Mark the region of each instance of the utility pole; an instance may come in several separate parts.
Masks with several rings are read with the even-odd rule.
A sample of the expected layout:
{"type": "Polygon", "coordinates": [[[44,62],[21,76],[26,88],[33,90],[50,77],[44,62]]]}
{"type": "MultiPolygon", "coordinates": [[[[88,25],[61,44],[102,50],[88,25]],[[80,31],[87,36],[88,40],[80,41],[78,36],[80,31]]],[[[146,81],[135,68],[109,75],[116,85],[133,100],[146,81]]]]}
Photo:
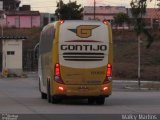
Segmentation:
{"type": "Polygon", "coordinates": [[[96,5],[96,1],[94,0],[94,19],[95,21],[95,17],[96,5]]]}
{"type": "MultiPolygon", "coordinates": [[[[138,86],[139,86],[139,89],[141,87],[141,33],[138,35],[138,86]]],[[[143,19],[143,15],[142,12],[140,12],[140,18],[142,20],[143,19]]],[[[144,4],[141,2],[140,4],[144,4]]],[[[142,21],[141,21],[141,23],[140,23],[142,25],[142,21]]],[[[142,5],[141,5],[142,6],[142,5]]],[[[142,10],[141,11],[142,11],[142,10]]]]}
{"type": "Polygon", "coordinates": [[[141,83],[141,36],[139,34],[138,39],[138,85],[140,89],[141,83]]]}

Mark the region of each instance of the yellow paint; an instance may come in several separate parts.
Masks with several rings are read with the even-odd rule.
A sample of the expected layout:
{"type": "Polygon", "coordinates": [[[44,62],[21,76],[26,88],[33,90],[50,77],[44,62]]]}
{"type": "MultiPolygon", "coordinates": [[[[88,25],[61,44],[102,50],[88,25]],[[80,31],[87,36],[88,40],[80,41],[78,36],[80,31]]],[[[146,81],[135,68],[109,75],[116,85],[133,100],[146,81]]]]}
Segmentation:
{"type": "Polygon", "coordinates": [[[92,30],[100,26],[94,25],[81,25],[79,26],[78,26],[76,30],[77,32],[77,36],[81,37],[82,38],[87,38],[91,36],[92,36],[92,30]]]}
{"type": "Polygon", "coordinates": [[[87,96],[98,96],[100,95],[107,96],[111,95],[112,91],[112,83],[110,82],[111,83],[101,85],[66,85],[62,84],[54,83],[54,89],[53,87],[54,95],[59,95],[74,96],[82,96],[80,97],[87,96]],[[58,89],[59,86],[63,86],[65,88],[64,92],[63,92],[59,90],[58,89]],[[108,87],[108,90],[107,91],[103,91],[102,88],[105,87],[103,86],[108,87]],[[86,88],[87,89],[82,89],[84,88],[81,88],[85,86],[86,88]]]}
{"type": "MultiPolygon", "coordinates": [[[[54,76],[55,70],[54,72],[55,64],[58,63],[59,63],[59,35],[61,22],[56,22],[55,21],[54,26],[56,30],[52,51],[44,56],[44,60],[46,56],[47,57],[50,58],[49,63],[45,66],[48,66],[46,72],[45,70],[46,76],[46,80],[49,78],[51,86],[51,95],[57,95],[76,96],[97,96],[101,95],[108,96],[111,94],[112,90],[112,83],[110,82],[107,84],[103,84],[103,82],[106,76],[106,66],[103,66],[98,68],[82,69],[66,67],[61,65],[60,66],[61,73],[63,73],[61,77],[63,77],[62,78],[66,84],[60,84],[56,82],[55,83],[54,76]],[[106,91],[102,91],[103,87],[108,87],[108,90],[106,91]],[[64,88],[64,91],[61,91],[57,88],[60,87],[60,86],[64,88]],[[85,87],[85,89],[82,88],[85,87]]],[[[91,25],[93,26],[81,26],[77,27],[77,35],[82,37],[83,38],[89,37],[91,34],[92,30],[99,26],[95,26],[91,25]],[[84,30],[84,35],[83,32],[81,30],[84,30]]],[[[111,27],[108,23],[107,26],[106,24],[107,28],[109,28],[109,38],[109,52],[108,63],[113,64],[113,58],[112,39],[111,27]]]]}

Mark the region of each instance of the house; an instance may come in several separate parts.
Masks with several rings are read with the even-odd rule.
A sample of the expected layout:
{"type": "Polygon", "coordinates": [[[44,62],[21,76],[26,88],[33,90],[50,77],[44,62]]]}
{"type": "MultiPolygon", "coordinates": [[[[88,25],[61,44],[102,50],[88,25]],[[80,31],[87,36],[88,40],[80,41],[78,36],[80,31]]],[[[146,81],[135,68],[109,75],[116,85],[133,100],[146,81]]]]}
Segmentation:
{"type": "Polygon", "coordinates": [[[40,13],[41,19],[41,27],[45,26],[46,25],[51,22],[55,21],[56,19],[56,18],[55,14],[47,13],[40,13]]]}
{"type": "Polygon", "coordinates": [[[6,36],[8,37],[0,37],[0,40],[2,40],[2,46],[3,56],[2,54],[3,58],[3,66],[2,71],[3,69],[3,75],[6,76],[9,74],[15,74],[19,76],[22,75],[23,70],[22,67],[22,41],[26,39],[26,37],[22,37],[20,36],[16,37],[10,36],[6,36]]]}
{"type": "Polygon", "coordinates": [[[0,1],[0,11],[4,10],[3,9],[3,1],[0,1]]]}
{"type": "MultiPolygon", "coordinates": [[[[142,16],[145,21],[147,29],[148,28],[159,28],[160,30],[160,9],[156,8],[147,8],[146,10],[146,14],[142,16]]],[[[127,10],[128,15],[131,20],[133,19],[133,17],[131,13],[131,9],[130,8],[128,9],[127,10]]]]}
{"type": "Polygon", "coordinates": [[[27,28],[40,27],[40,15],[39,11],[9,11],[5,12],[6,15],[5,24],[4,26],[8,27],[23,28],[27,28]]]}
{"type": "Polygon", "coordinates": [[[31,11],[31,6],[29,5],[24,5],[21,7],[19,7],[20,1],[18,0],[10,1],[12,0],[4,0],[6,1],[2,0],[4,1],[0,1],[0,22],[2,27],[8,27],[23,28],[27,28],[40,27],[40,15],[39,11],[31,11]]]}
{"type": "MultiPolygon", "coordinates": [[[[114,18],[115,15],[119,13],[124,13],[128,14],[129,17],[132,22],[133,18],[133,17],[131,13],[131,8],[126,8],[122,6],[96,6],[95,11],[95,19],[98,20],[102,21],[105,20],[109,21],[110,23],[114,23],[113,22],[114,18]]],[[[144,15],[143,16],[144,19],[146,24],[146,28],[156,28],[160,29],[160,9],[156,8],[147,8],[146,10],[146,14],[144,15]]],[[[90,20],[94,19],[94,7],[92,6],[84,6],[84,20],[90,20]]],[[[123,27],[122,26],[118,26],[118,28],[122,28],[120,27],[128,29],[128,26],[127,24],[124,24],[123,27]]],[[[131,23],[129,26],[131,28],[133,28],[133,26],[131,23]]],[[[113,29],[115,26],[116,25],[112,24],[113,29]]]]}
{"type": "MultiPolygon", "coordinates": [[[[95,16],[96,20],[101,20],[99,21],[107,20],[111,22],[114,20],[114,16],[118,13],[122,12],[123,13],[127,13],[127,11],[125,7],[123,6],[96,6],[95,9],[95,16]]],[[[84,20],[90,20],[94,19],[94,7],[92,6],[84,6],[84,20]]]]}

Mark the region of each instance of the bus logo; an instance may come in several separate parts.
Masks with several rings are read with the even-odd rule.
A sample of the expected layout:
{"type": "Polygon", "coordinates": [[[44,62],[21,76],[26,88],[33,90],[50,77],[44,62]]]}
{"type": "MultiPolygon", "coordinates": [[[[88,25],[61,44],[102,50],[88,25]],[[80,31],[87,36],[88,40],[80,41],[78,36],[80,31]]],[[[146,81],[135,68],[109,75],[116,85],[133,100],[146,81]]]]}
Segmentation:
{"type": "Polygon", "coordinates": [[[78,25],[76,29],[68,29],[71,31],[75,33],[76,33],[77,36],[81,38],[87,38],[91,36],[92,36],[92,30],[100,26],[96,25],[80,25],[79,27],[78,25]]]}

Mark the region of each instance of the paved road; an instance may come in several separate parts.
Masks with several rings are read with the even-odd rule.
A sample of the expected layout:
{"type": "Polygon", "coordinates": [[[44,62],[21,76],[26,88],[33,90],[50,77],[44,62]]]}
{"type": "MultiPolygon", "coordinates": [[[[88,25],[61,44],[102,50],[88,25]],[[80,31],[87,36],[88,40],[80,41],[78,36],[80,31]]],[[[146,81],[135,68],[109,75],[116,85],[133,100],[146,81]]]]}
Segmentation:
{"type": "Polygon", "coordinates": [[[112,96],[109,97],[106,101],[105,105],[101,106],[97,105],[87,105],[87,101],[85,100],[67,100],[65,101],[61,104],[50,104],[45,100],[40,99],[40,94],[38,90],[38,82],[37,78],[35,74],[31,74],[30,73],[29,78],[6,78],[0,79],[0,113],[26,114],[140,114],[138,113],[145,114],[160,114],[160,95],[159,91],[143,91],[125,90],[119,89],[118,84],[121,84],[121,82],[115,84],[116,88],[114,88],[112,96]]]}

